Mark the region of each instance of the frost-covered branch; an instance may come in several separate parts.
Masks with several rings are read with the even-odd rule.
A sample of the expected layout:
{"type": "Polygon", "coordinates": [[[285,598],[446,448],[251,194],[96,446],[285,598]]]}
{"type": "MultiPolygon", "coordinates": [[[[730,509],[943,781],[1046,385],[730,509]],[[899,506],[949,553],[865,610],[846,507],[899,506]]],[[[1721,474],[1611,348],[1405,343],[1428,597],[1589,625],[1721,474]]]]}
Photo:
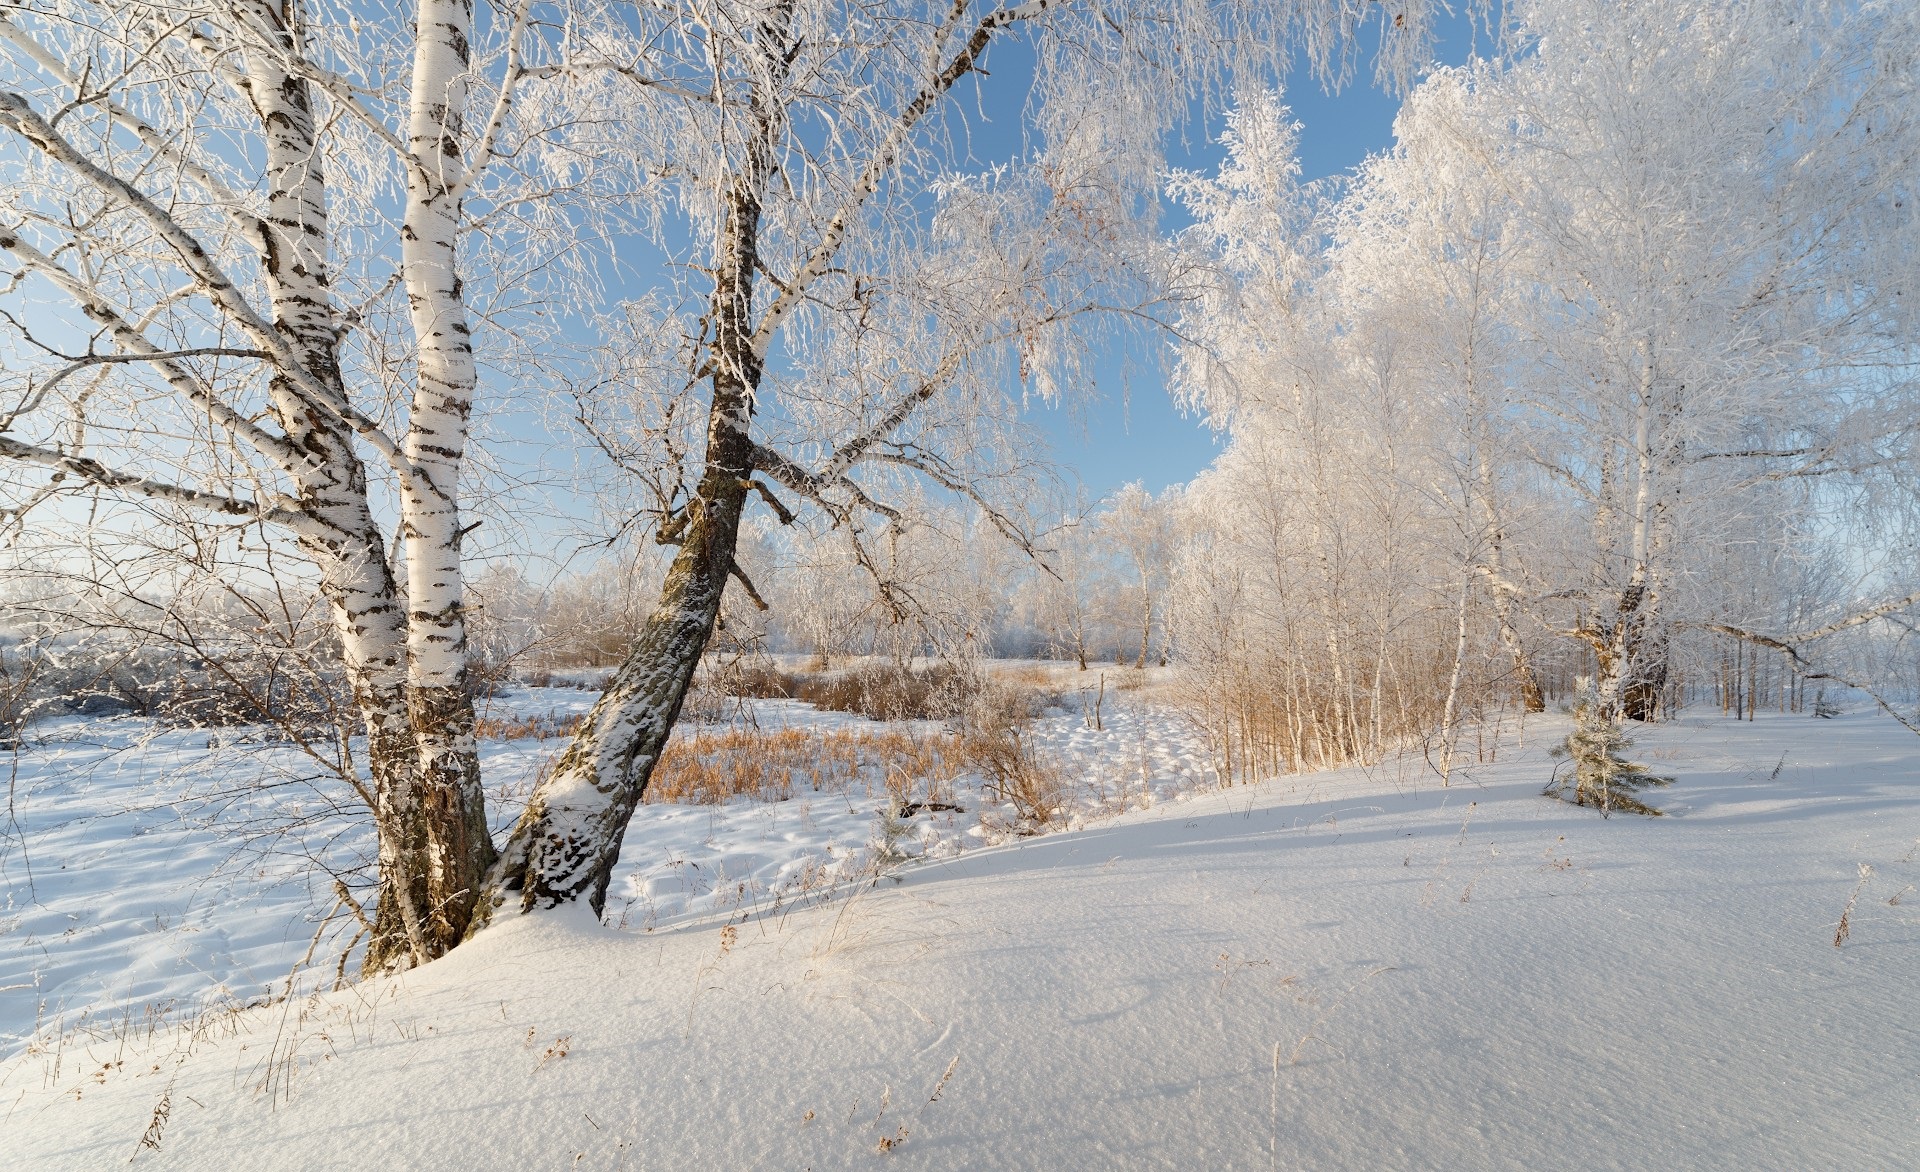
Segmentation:
{"type": "Polygon", "coordinates": [[[300,527],[301,519],[296,509],[288,507],[292,502],[266,506],[108,468],[93,458],[27,444],[0,435],[0,457],[53,469],[57,479],[71,475],[99,487],[125,491],[148,499],[187,506],[249,521],[263,521],[300,527]]]}

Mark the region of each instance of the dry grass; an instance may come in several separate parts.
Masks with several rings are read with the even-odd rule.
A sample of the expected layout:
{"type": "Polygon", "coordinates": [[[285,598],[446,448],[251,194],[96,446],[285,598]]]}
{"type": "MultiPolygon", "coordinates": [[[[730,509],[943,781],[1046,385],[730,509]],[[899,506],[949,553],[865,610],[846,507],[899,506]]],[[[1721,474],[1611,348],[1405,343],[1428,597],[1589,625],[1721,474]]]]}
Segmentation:
{"type": "Polygon", "coordinates": [[[943,664],[919,668],[883,662],[865,664],[851,671],[799,677],[794,696],[820,709],[856,713],[878,721],[945,719],[957,713],[980,685],[974,674],[943,664]]]}
{"type": "Polygon", "coordinates": [[[573,736],[583,718],[577,714],[548,713],[529,716],[480,717],[476,720],[474,734],[476,739],[509,740],[535,739],[543,742],[549,739],[563,739],[573,736]]]}
{"type": "Polygon", "coordinates": [[[1860,894],[1873,874],[1873,868],[1867,864],[1860,864],[1858,868],[1859,880],[1846,901],[1833,941],[1833,946],[1837,949],[1843,948],[1851,933],[1851,917],[1860,894]]]}
{"type": "MultiPolygon", "coordinates": [[[[966,726],[980,721],[983,708],[1027,719],[1062,701],[1053,670],[1041,665],[989,669],[949,663],[909,666],[887,661],[871,661],[833,671],[789,671],[766,659],[741,659],[709,667],[689,691],[680,714],[684,722],[699,724],[721,723],[742,715],[741,701],[751,699],[796,699],[822,710],[855,713],[876,721],[954,720],[966,726]]],[[[581,718],[552,714],[526,717],[481,717],[475,735],[485,739],[544,739],[571,735],[581,718]]]]}
{"type": "Polygon", "coordinates": [[[984,790],[1014,807],[1016,823],[1007,828],[1021,834],[1041,833],[1065,816],[1069,802],[1067,788],[1053,763],[1043,758],[1021,734],[1017,723],[1009,722],[1000,725],[977,729],[961,740],[960,747],[967,765],[981,775],[984,790]]]}
{"type": "Polygon", "coordinates": [[[771,699],[790,698],[797,696],[804,677],[783,671],[770,662],[742,659],[726,663],[713,670],[706,681],[707,686],[724,695],[741,698],[771,699]]]}
{"type": "Polygon", "coordinates": [[[1035,663],[995,667],[993,677],[1000,683],[1037,692],[1055,692],[1059,690],[1060,683],[1056,669],[1044,664],[1035,663]]]}
{"type": "MultiPolygon", "coordinates": [[[[1193,666],[1164,688],[1169,698],[1205,730],[1216,754],[1216,770],[1223,779],[1246,783],[1280,775],[1380,760],[1394,749],[1421,744],[1441,729],[1453,656],[1436,654],[1410,636],[1406,646],[1392,645],[1378,658],[1357,655],[1332,663],[1293,645],[1193,666]]],[[[1487,679],[1463,677],[1455,711],[1456,731],[1500,709],[1505,700],[1487,679]]],[[[1125,691],[1140,685],[1159,692],[1141,673],[1125,673],[1108,685],[1125,691]]]]}
{"type": "Polygon", "coordinates": [[[987,671],[977,666],[947,663],[913,666],[887,661],[870,661],[835,671],[784,671],[769,663],[742,661],[715,669],[706,681],[713,690],[733,697],[798,699],[818,709],[854,713],[877,721],[948,720],[973,721],[973,710],[984,701],[997,706],[1016,706],[1028,717],[1058,699],[1051,671],[1041,666],[987,671]]]}
{"type": "Polygon", "coordinates": [[[940,734],[918,736],[895,730],[846,729],[823,732],[794,729],[769,730],[735,728],[675,737],[670,741],[648,787],[646,801],[719,805],[739,795],[778,802],[804,792],[844,792],[859,785],[869,794],[891,792],[905,805],[952,801],[952,781],[965,766],[952,738],[940,734]]]}
{"type": "MultiPolygon", "coordinates": [[[[652,776],[644,799],[651,803],[721,804],[738,797],[780,802],[801,794],[861,790],[868,796],[891,796],[893,809],[908,817],[924,810],[955,810],[954,781],[962,772],[979,772],[991,794],[1015,807],[1018,833],[1035,833],[1057,822],[1067,807],[1067,794],[1055,771],[1021,738],[1020,725],[1059,699],[1044,666],[989,673],[946,664],[915,668],[891,663],[872,663],[832,673],[786,672],[769,663],[737,661],[707,674],[688,695],[678,726],[652,776]],[[856,712],[880,721],[943,719],[955,732],[911,732],[895,728],[767,729],[732,723],[746,698],[792,697],[821,709],[856,712]]],[[[492,740],[563,739],[577,731],[581,716],[553,714],[480,718],[475,736],[492,740]]]]}

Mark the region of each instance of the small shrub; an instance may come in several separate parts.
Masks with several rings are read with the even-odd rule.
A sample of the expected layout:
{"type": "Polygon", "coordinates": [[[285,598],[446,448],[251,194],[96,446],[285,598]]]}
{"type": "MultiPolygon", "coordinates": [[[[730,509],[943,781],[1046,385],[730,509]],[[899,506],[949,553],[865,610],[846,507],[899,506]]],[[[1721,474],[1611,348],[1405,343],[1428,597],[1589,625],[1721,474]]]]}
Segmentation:
{"type": "Polygon", "coordinates": [[[678,720],[680,724],[693,726],[725,724],[743,713],[744,706],[739,698],[725,694],[703,683],[696,683],[684,697],[678,720]]]}
{"type": "Polygon", "coordinates": [[[465,678],[465,689],[470,699],[477,700],[490,699],[515,681],[511,661],[503,659],[495,659],[482,655],[469,656],[465,678]]]}
{"type": "Polygon", "coordinates": [[[985,790],[1014,808],[1016,833],[1036,834],[1057,822],[1066,812],[1068,794],[1057,770],[1037,752],[1015,724],[1010,723],[999,727],[978,729],[962,739],[961,750],[966,763],[981,774],[985,790]]]}
{"type": "Polygon", "coordinates": [[[543,742],[551,738],[568,738],[576,732],[585,716],[578,714],[551,713],[528,716],[479,717],[475,723],[475,735],[476,739],[511,740],[534,739],[543,742]]]}
{"type": "Polygon", "coordinates": [[[244,648],[223,656],[199,658],[160,650],[126,657],[113,669],[102,674],[95,688],[130,711],[172,728],[226,729],[265,725],[278,727],[282,735],[308,737],[338,726],[342,713],[352,711],[340,673],[296,655],[253,654],[244,648]]]}
{"type": "MultiPolygon", "coordinates": [[[[971,665],[942,663],[917,668],[888,662],[866,664],[832,674],[789,677],[795,680],[794,697],[821,709],[856,713],[878,721],[931,720],[952,721],[963,729],[1004,718],[1028,719],[1042,713],[1048,705],[1061,703],[1060,696],[1034,682],[1034,677],[1017,672],[994,674],[971,665]]],[[[1048,677],[1040,675],[1037,682],[1043,685],[1048,677]]]]}
{"type": "Polygon", "coordinates": [[[881,872],[890,870],[909,860],[910,856],[901,849],[901,844],[910,834],[912,827],[905,805],[898,794],[891,787],[886,804],[875,814],[874,835],[869,847],[875,869],[881,872]]]}
{"type": "Polygon", "coordinates": [[[952,718],[963,732],[973,730],[1004,730],[1041,716],[1048,706],[1061,702],[1057,695],[999,679],[988,679],[970,696],[962,709],[952,718]]]}
{"type": "Polygon", "coordinates": [[[980,684],[976,674],[945,663],[918,669],[895,663],[866,663],[852,670],[801,679],[794,696],[821,709],[856,713],[878,721],[929,720],[946,719],[959,713],[980,684]]]}
{"type": "Polygon", "coordinates": [[[771,663],[744,659],[736,659],[721,666],[711,673],[706,685],[723,695],[740,698],[769,699],[793,698],[801,686],[800,677],[782,671],[771,663]]]}
{"type": "Polygon", "coordinates": [[[1842,912],[1833,941],[1833,946],[1837,949],[1843,948],[1850,935],[1851,929],[1851,917],[1860,894],[1873,874],[1873,868],[1867,864],[1858,864],[1859,880],[1847,900],[1842,912]]]}
{"type": "Polygon", "coordinates": [[[995,674],[997,681],[1036,692],[1047,693],[1055,690],[1056,681],[1054,669],[1042,664],[1022,664],[1015,666],[1000,668],[995,674]]]}

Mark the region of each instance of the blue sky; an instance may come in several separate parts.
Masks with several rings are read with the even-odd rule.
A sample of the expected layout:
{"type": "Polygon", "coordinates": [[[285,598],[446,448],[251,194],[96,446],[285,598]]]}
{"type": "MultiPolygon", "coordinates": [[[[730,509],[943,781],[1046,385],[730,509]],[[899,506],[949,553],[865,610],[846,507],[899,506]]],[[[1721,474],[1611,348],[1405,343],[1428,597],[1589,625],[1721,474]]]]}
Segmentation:
{"type": "MultiPolygon", "coordinates": [[[[1074,388],[1060,407],[1033,401],[1029,417],[1045,438],[1063,478],[1095,502],[1135,479],[1154,492],[1190,480],[1214,460],[1221,439],[1198,418],[1178,410],[1167,395],[1160,366],[1143,342],[1128,361],[1117,355],[1097,371],[1097,388],[1074,388]]],[[[1301,126],[1300,147],[1303,178],[1309,181],[1349,171],[1371,154],[1389,148],[1399,99],[1367,83],[1371,67],[1363,53],[1355,81],[1338,93],[1329,93],[1301,66],[1286,83],[1286,100],[1301,126]]],[[[965,120],[977,163],[984,165],[1019,150],[1026,88],[1018,79],[1032,74],[1031,49],[1015,39],[994,48],[990,78],[976,80],[954,107],[965,120]]],[[[1213,171],[1225,153],[1214,140],[1220,125],[1191,129],[1192,147],[1169,160],[1174,166],[1213,171]]],[[[1444,22],[1436,59],[1449,64],[1464,62],[1476,46],[1471,25],[1464,16],[1444,22]]],[[[581,532],[599,532],[592,507],[562,486],[553,490],[562,513],[578,513],[581,532]]],[[[495,442],[498,455],[511,466],[516,458],[499,444],[508,437],[523,439],[524,417],[511,413],[495,442]]],[[[571,549],[572,528],[563,524],[526,541],[571,549]]],[[[624,257],[636,279],[644,282],[658,257],[645,252],[624,257]]],[[[529,430],[547,438],[543,422],[529,430]]],[[[1477,47],[1485,53],[1488,41],[1482,32],[1477,47]]]]}
{"type": "MultiPolygon", "coordinates": [[[[1101,382],[1127,385],[1125,394],[1102,387],[1102,398],[1071,410],[1041,407],[1031,416],[1048,437],[1055,457],[1096,500],[1129,481],[1140,480],[1153,492],[1190,479],[1209,464],[1218,450],[1218,439],[1198,418],[1181,413],[1168,398],[1157,370],[1137,369],[1124,376],[1118,365],[1101,382]]],[[[1286,100],[1301,127],[1300,148],[1303,178],[1308,181],[1349,171],[1371,154],[1389,148],[1400,100],[1359,80],[1336,94],[1329,94],[1301,68],[1287,81],[1286,100]]],[[[1472,27],[1462,17],[1444,22],[1436,59],[1447,64],[1462,64],[1476,48],[1472,27]]],[[[1210,141],[1192,152],[1184,165],[1205,171],[1217,164],[1222,152],[1210,141]]],[[[1485,32],[1480,33],[1477,48],[1483,54],[1489,50],[1485,32]]]]}

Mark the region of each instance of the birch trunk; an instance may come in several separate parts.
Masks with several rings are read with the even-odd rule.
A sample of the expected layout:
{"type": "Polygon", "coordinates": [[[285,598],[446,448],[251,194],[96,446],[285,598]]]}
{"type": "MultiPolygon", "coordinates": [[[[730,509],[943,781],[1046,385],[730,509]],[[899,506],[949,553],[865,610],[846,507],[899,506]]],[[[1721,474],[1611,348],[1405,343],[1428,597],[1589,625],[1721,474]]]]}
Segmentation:
{"type": "Polygon", "coordinates": [[[1472,573],[1470,569],[1462,577],[1456,616],[1456,636],[1452,667],[1442,716],[1440,736],[1443,756],[1441,771],[1444,786],[1449,784],[1455,743],[1455,721],[1464,662],[1468,641],[1468,620],[1472,573]]]}
{"type": "Polygon", "coordinates": [[[1498,503],[1495,476],[1485,437],[1477,444],[1475,484],[1487,545],[1485,562],[1498,635],[1512,662],[1516,687],[1526,714],[1545,712],[1545,698],[1514,620],[1514,597],[1518,592],[1508,580],[1505,559],[1506,533],[1498,503]]]}
{"type": "MultiPolygon", "coordinates": [[[[398,956],[416,964],[445,951],[459,936],[433,929],[436,892],[423,878],[430,867],[408,841],[422,835],[416,797],[418,764],[408,714],[408,622],[380,528],[369,505],[366,470],[354,448],[351,430],[337,415],[312,402],[288,371],[271,378],[268,392],[292,448],[298,537],[317,570],[341,645],[345,671],[367,735],[381,867],[377,920],[383,927],[369,944],[368,965],[377,970],[398,956]]],[[[259,39],[247,42],[241,85],[263,128],[267,210],[259,229],[264,280],[276,331],[285,338],[304,372],[341,402],[347,401],[337,350],[340,324],[331,297],[327,194],[310,87],[284,66],[296,50],[292,31],[272,4],[251,4],[244,13],[259,39]]]]}
{"type": "Polygon", "coordinates": [[[1153,614],[1153,598],[1150,580],[1144,564],[1140,572],[1142,597],[1140,648],[1136,662],[1136,669],[1143,670],[1147,663],[1151,637],[1153,614]]]}
{"type": "Polygon", "coordinates": [[[1655,560],[1664,545],[1664,519],[1668,513],[1664,482],[1670,479],[1673,470],[1665,466],[1666,436],[1672,422],[1662,404],[1654,340],[1650,334],[1638,342],[1638,379],[1634,441],[1636,472],[1631,524],[1629,580],[1621,593],[1601,664],[1600,694],[1603,711],[1611,718],[1654,719],[1666,676],[1665,643],[1655,628],[1659,600],[1655,560]]]}
{"type": "MultiPolygon", "coordinates": [[[[462,3],[422,5],[415,73],[411,165],[402,260],[418,347],[420,376],[407,439],[402,505],[408,587],[403,595],[368,501],[367,476],[345,423],[307,400],[294,380],[282,374],[270,386],[276,412],[303,461],[295,470],[302,545],[316,564],[343,648],[346,671],[367,732],[379,844],[380,886],[365,966],[371,971],[425,962],[459,943],[479,881],[492,860],[465,682],[456,493],[475,379],[454,257],[457,204],[448,189],[459,181],[458,116],[470,13],[462,3]]],[[[292,31],[273,4],[251,4],[244,15],[262,39],[249,44],[243,85],[263,125],[268,200],[261,236],[263,267],[276,330],[288,340],[304,370],[342,402],[349,401],[337,355],[340,321],[331,299],[326,190],[309,85],[284,66],[297,50],[292,31]]]]}
{"type": "Polygon", "coordinates": [[[366,962],[371,971],[401,965],[404,943],[419,961],[444,954],[463,938],[482,881],[495,856],[486,822],[474,735],[475,717],[466,685],[467,664],[458,493],[477,378],[456,256],[461,194],[466,178],[461,142],[472,13],[468,0],[422,0],[418,7],[408,130],[407,188],[402,231],[402,275],[415,345],[417,379],[404,446],[409,469],[401,497],[407,616],[406,764],[375,775],[384,828],[382,897],[366,962]]]}

